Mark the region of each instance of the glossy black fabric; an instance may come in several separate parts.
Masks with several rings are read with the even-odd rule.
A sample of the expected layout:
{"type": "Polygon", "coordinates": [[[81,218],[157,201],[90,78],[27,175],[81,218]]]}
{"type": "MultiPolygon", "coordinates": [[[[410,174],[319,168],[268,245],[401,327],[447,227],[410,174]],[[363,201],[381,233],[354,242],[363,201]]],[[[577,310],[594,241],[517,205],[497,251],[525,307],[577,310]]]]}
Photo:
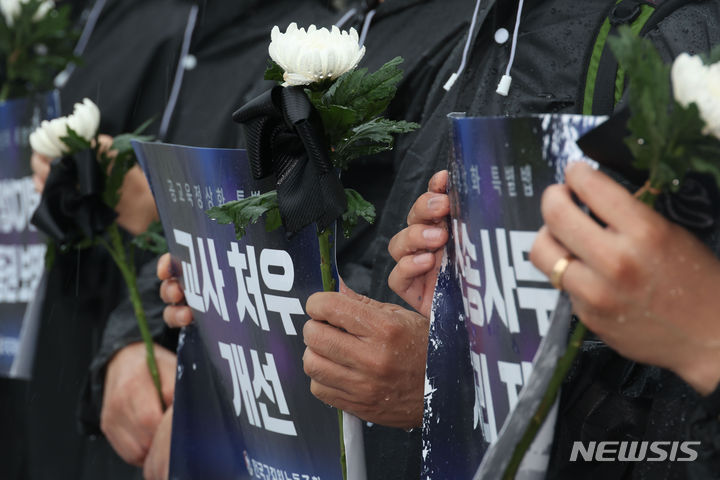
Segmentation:
{"type": "Polygon", "coordinates": [[[304,87],[289,87],[275,86],[242,107],[233,114],[233,120],[244,125],[250,169],[255,179],[262,179],[272,175],[275,179],[277,194],[278,209],[284,226],[290,236],[312,223],[317,223],[318,229],[325,230],[348,209],[345,193],[329,157],[329,147],[326,142],[321,118],[306,95],[304,87]]]}
{"type": "MultiPolygon", "coordinates": [[[[715,223],[720,207],[720,194],[716,183],[710,175],[691,172],[684,177],[676,192],[663,192],[656,201],[655,208],[664,216],[675,223],[693,231],[709,231],[715,228],[715,223]]],[[[622,177],[637,185],[643,185],[647,179],[647,172],[639,171],[633,166],[634,160],[632,154],[625,143],[625,139],[631,134],[626,124],[630,116],[630,109],[626,104],[602,124],[584,135],[577,142],[585,154],[596,161],[604,168],[615,172],[622,177]]]]}
{"type": "MultiPolygon", "coordinates": [[[[376,264],[372,274],[370,296],[385,301],[402,302],[384,286],[394,263],[386,250],[390,238],[405,226],[405,217],[415,199],[426,190],[430,175],[446,167],[448,150],[447,113],[466,110],[470,115],[513,116],[536,113],[581,113],[585,73],[596,32],[615,2],[610,0],[575,2],[567,0],[527,0],[523,11],[516,57],[512,71],[513,83],[508,97],[497,96],[495,89],[506,67],[510,52],[510,42],[499,46],[492,37],[500,26],[513,31],[517,2],[498,2],[499,7],[487,12],[490,2],[482,2],[480,18],[487,16],[475,36],[467,69],[449,93],[443,91],[442,86],[459,64],[463,45],[459,43],[437,75],[422,116],[422,129],[402,142],[395,155],[398,167],[395,182],[386,203],[373,248],[368,253],[376,264]]],[[[548,478],[686,478],[685,465],[666,463],[626,464],[578,465],[573,469],[566,449],[569,441],[579,439],[618,440],[617,435],[640,435],[645,439],[684,438],[685,417],[697,407],[697,397],[685,384],[668,372],[636,365],[622,359],[602,344],[588,341],[580,358],[583,373],[569,380],[564,388],[556,438],[556,446],[548,478]],[[577,396],[584,401],[571,402],[577,396]]],[[[648,35],[668,60],[683,51],[701,52],[720,42],[720,7],[717,1],[691,2],[666,19],[648,35]]],[[[707,241],[719,252],[715,234],[707,241]]]]}
{"type": "Polygon", "coordinates": [[[103,234],[106,228],[112,224],[117,214],[102,201],[104,183],[99,164],[91,151],[88,150],[69,157],[64,157],[52,165],[43,190],[41,201],[31,219],[31,223],[59,245],[68,246],[83,238],[93,239],[103,234]]]}
{"type": "Polygon", "coordinates": [[[687,438],[701,441],[700,450],[701,461],[688,466],[689,478],[700,479],[717,477],[720,463],[720,384],[715,391],[709,395],[700,399],[700,406],[693,412],[688,420],[687,438]]]}

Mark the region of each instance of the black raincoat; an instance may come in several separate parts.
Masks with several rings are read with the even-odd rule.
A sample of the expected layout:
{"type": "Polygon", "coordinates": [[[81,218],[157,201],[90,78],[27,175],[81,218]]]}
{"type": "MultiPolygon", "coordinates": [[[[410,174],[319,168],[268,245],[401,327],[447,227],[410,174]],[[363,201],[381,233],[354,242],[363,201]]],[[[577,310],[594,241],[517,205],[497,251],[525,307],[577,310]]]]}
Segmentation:
{"type": "MultiPolygon", "coordinates": [[[[341,273],[350,286],[379,300],[403,303],[387,289],[387,277],[394,264],[386,250],[390,238],[404,226],[405,217],[414,200],[425,190],[427,179],[436,171],[445,167],[448,150],[445,115],[452,111],[467,111],[473,115],[515,115],[549,112],[578,113],[581,108],[584,75],[596,31],[615,2],[608,0],[583,2],[527,0],[520,29],[517,58],[512,72],[514,81],[508,98],[493,93],[509,58],[509,44],[497,45],[492,38],[499,27],[513,29],[517,2],[500,2],[500,8],[490,8],[494,2],[483,2],[480,13],[480,27],[473,36],[468,66],[452,90],[446,94],[442,86],[459,64],[467,27],[474,5],[470,2],[390,0],[380,5],[370,28],[367,41],[368,56],[364,61],[372,70],[397,53],[406,57],[406,77],[390,112],[390,117],[422,121],[421,132],[401,138],[394,153],[385,158],[376,157],[360,162],[344,176],[345,185],[355,187],[379,206],[380,218],[375,227],[368,227],[339,247],[341,273]]],[[[703,52],[718,42],[718,23],[717,1],[691,2],[649,34],[668,60],[681,51],[703,52]]],[[[375,426],[365,429],[369,479],[414,479],[420,477],[420,441],[418,432],[409,433],[375,426]]],[[[578,421],[558,424],[558,435],[567,430],[577,432],[585,428],[587,412],[567,402],[564,397],[563,407],[569,420],[576,411],[578,421]]],[[[102,351],[110,354],[133,337],[129,334],[114,335],[109,330],[102,351]]],[[[552,467],[552,478],[566,478],[567,462],[556,453],[552,467]]],[[[94,370],[101,373],[108,356],[99,355],[94,370]]],[[[583,391],[582,387],[569,382],[565,392],[583,391]]],[[[618,413],[605,409],[609,420],[618,413]]],[[[187,143],[205,144],[207,140],[197,139],[187,143]]],[[[639,413],[648,407],[644,404],[635,408],[639,413]]],[[[693,400],[691,408],[697,407],[696,397],[689,395],[693,400]]],[[[199,132],[190,131],[184,138],[190,138],[199,132]]],[[[623,367],[633,364],[618,358],[623,367]]],[[[94,383],[101,388],[101,374],[94,383]]],[[[610,387],[620,393],[620,385],[610,387]]],[[[614,475],[605,471],[597,475],[614,475]]],[[[170,131],[177,127],[172,121],[170,131]]]]}
{"type": "MultiPolygon", "coordinates": [[[[250,9],[248,18],[217,31],[207,28],[205,38],[194,39],[191,51],[197,58],[197,69],[186,71],[180,96],[167,136],[168,141],[191,145],[224,147],[244,144],[237,136],[240,130],[229,119],[230,112],[270,85],[260,81],[266,62],[270,28],[275,24],[285,27],[288,23],[329,25],[341,18],[340,14],[329,15],[322,2],[304,2],[303,10],[296,10],[297,2],[264,2],[250,9]],[[212,87],[219,79],[227,79],[232,87],[222,88],[212,87]]],[[[428,95],[437,71],[465,32],[469,20],[461,8],[465,0],[394,0],[379,7],[368,31],[366,56],[360,65],[373,71],[397,55],[403,56],[405,76],[388,113],[389,118],[418,121],[425,106],[423,99],[428,95]]],[[[365,445],[369,479],[414,479],[420,476],[420,433],[376,426],[365,426],[365,445]]],[[[86,390],[84,418],[90,430],[96,430],[101,403],[105,366],[115,352],[129,343],[140,339],[129,302],[124,302],[111,316],[101,347],[92,364],[90,386],[86,390]]],[[[353,165],[343,177],[345,185],[356,189],[381,210],[393,179],[394,164],[391,155],[366,158],[353,165]]],[[[369,287],[369,267],[354,263],[372,240],[375,228],[365,224],[348,240],[343,239],[338,246],[338,261],[342,276],[351,287],[366,294],[369,287]]],[[[152,312],[153,329],[160,342],[173,338],[163,334],[161,315],[163,306],[157,294],[159,287],[153,268],[147,267],[141,280],[145,307],[152,312]]],[[[342,26],[361,30],[364,17],[362,12],[342,26]]]]}
{"type": "MultiPolygon", "coordinates": [[[[467,68],[449,93],[441,88],[459,64],[463,46],[459,43],[437,78],[423,114],[422,130],[404,139],[396,152],[396,179],[383,212],[374,246],[367,253],[367,262],[373,263],[371,297],[385,301],[402,302],[386,288],[387,277],[395,264],[386,251],[390,238],[404,227],[407,213],[417,197],[426,190],[429,176],[447,166],[448,139],[446,114],[462,110],[473,116],[515,116],[538,113],[581,113],[585,75],[597,31],[616,2],[612,0],[595,0],[580,2],[565,0],[536,1],[528,0],[525,4],[520,25],[516,58],[512,71],[513,83],[507,98],[494,93],[510,57],[510,42],[501,45],[495,42],[494,33],[501,27],[513,32],[518,1],[482,2],[479,16],[480,26],[473,36],[467,68]]],[[[669,371],[639,365],[623,359],[599,342],[588,341],[563,389],[553,454],[548,478],[645,478],[650,479],[687,478],[686,464],[667,462],[580,464],[569,463],[569,446],[573,440],[672,439],[685,440],[689,426],[697,426],[697,435],[713,438],[704,444],[708,450],[693,467],[697,478],[717,478],[720,468],[709,456],[714,449],[716,462],[720,444],[716,415],[709,406],[702,407],[698,395],[669,371]],[[697,425],[687,421],[691,416],[698,420],[697,425]]],[[[689,1],[647,34],[668,61],[681,52],[703,53],[720,42],[720,1],[689,1]]],[[[704,238],[715,252],[720,252],[717,234],[704,238]]],[[[466,5],[469,16],[474,5],[466,5]]]]}
{"type": "MultiPolygon", "coordinates": [[[[103,478],[112,479],[141,478],[141,471],[122,462],[103,437],[86,437],[80,433],[76,416],[77,405],[90,361],[97,350],[107,317],[120,300],[126,296],[124,284],[108,254],[98,248],[57,255],[53,267],[48,273],[48,287],[42,311],[32,380],[27,384],[23,405],[16,411],[27,437],[16,445],[22,464],[22,471],[17,478],[43,479],[56,478],[91,479],[103,478]]],[[[84,60],[61,91],[61,111],[71,113],[73,104],[87,95],[99,105],[102,115],[100,131],[112,135],[133,129],[162,108],[164,98],[159,94],[153,107],[152,96],[143,97],[147,70],[177,49],[189,4],[177,6],[169,0],[107,0],[83,56],[84,60]]]]}

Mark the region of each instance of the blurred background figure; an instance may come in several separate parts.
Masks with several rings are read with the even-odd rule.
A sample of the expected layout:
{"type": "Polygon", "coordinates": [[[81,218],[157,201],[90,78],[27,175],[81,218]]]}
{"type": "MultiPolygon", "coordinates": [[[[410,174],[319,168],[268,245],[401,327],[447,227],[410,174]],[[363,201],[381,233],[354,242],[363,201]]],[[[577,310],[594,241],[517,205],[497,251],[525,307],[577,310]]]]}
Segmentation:
{"type": "MultiPolygon", "coordinates": [[[[112,450],[103,436],[86,436],[80,432],[77,414],[79,399],[90,361],[97,350],[108,314],[126,294],[124,285],[109,255],[98,248],[58,253],[50,271],[41,316],[32,380],[21,388],[13,419],[14,427],[23,433],[3,455],[9,454],[8,462],[3,461],[0,470],[11,464],[12,471],[2,478],[40,479],[61,478],[114,479],[141,478],[140,471],[126,464],[112,450]]],[[[145,120],[161,113],[169,93],[162,80],[149,75],[152,67],[167,71],[174,66],[191,3],[169,1],[99,0],[94,2],[72,2],[82,32],[75,52],[83,59],[60,76],[61,111],[67,114],[82,97],[91,97],[103,111],[100,132],[110,135],[132,130],[145,120]]],[[[36,187],[42,188],[49,169],[49,159],[33,157],[36,187]]],[[[141,230],[154,213],[143,211],[139,217],[131,218],[123,225],[130,230],[141,230]]],[[[131,175],[126,186],[129,191],[143,191],[143,175],[131,175]]],[[[140,198],[131,194],[128,199],[140,198]]]]}

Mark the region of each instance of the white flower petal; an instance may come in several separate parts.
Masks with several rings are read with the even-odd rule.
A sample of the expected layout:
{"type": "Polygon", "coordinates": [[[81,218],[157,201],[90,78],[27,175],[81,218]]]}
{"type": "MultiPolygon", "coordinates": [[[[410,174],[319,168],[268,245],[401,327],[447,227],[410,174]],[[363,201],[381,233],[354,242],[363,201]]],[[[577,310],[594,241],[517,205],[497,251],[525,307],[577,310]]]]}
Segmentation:
{"type": "Polygon", "coordinates": [[[30,134],[29,139],[30,144],[33,150],[41,154],[50,158],[56,158],[62,156],[62,151],[55,147],[49,140],[45,131],[39,129],[30,134]]]}
{"type": "Polygon", "coordinates": [[[73,114],[68,117],[67,125],[81,137],[90,142],[96,135],[100,119],[100,113],[98,108],[90,99],[86,98],[80,103],[76,103],[74,106],[73,114]]]}
{"type": "Polygon", "coordinates": [[[20,2],[19,0],[0,0],[0,10],[5,20],[6,24],[10,27],[14,26],[14,21],[20,13],[21,9],[20,2]]]}
{"type": "Polygon", "coordinates": [[[295,74],[285,73],[284,76],[285,84],[284,82],[283,86],[295,86],[308,85],[314,81],[314,77],[310,76],[306,76],[302,74],[295,74]]]}
{"type": "Polygon", "coordinates": [[[37,9],[33,17],[33,21],[38,21],[42,19],[53,9],[54,9],[55,5],[54,1],[50,0],[46,0],[40,4],[37,9]]]}
{"type": "Polygon", "coordinates": [[[692,103],[698,107],[701,117],[705,123],[704,134],[712,135],[720,139],[720,62],[706,67],[699,56],[693,56],[683,53],[676,58],[671,69],[671,76],[673,88],[673,94],[677,102],[686,107],[692,103]]]}
{"type": "Polygon", "coordinates": [[[318,29],[315,25],[310,25],[307,30],[297,28],[296,23],[291,23],[284,34],[276,27],[271,30],[271,43],[268,49],[270,56],[284,71],[285,85],[304,85],[325,80],[329,78],[334,79],[355,68],[364,55],[365,49],[359,46],[357,32],[352,28],[350,32],[342,31],[334,25],[329,31],[326,27],[318,29]]]}

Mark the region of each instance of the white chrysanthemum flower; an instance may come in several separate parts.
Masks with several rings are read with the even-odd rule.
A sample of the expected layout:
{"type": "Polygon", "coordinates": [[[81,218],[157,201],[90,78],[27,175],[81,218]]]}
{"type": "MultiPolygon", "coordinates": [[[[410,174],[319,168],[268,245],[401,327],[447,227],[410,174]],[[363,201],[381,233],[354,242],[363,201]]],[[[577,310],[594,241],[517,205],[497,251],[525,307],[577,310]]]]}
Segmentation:
{"type": "MultiPolygon", "coordinates": [[[[7,25],[11,28],[14,24],[16,18],[17,19],[21,12],[21,4],[25,4],[29,2],[29,0],[0,0],[0,12],[3,16],[7,25]]],[[[54,0],[44,0],[38,7],[33,17],[33,20],[37,21],[45,17],[55,6],[54,0]]]]}
{"type": "Polygon", "coordinates": [[[29,141],[31,146],[34,151],[48,157],[53,158],[61,157],[65,153],[67,153],[69,149],[59,138],[66,135],[66,125],[67,126],[65,117],[61,117],[50,121],[44,120],[36,130],[30,134],[29,141]],[[56,132],[62,132],[62,135],[57,135],[56,132]]]}
{"type": "Polygon", "coordinates": [[[95,137],[99,126],[100,118],[100,112],[97,106],[90,100],[85,98],[81,103],[75,103],[73,114],[48,121],[43,121],[40,125],[29,137],[30,145],[34,151],[51,158],[56,158],[68,153],[70,148],[60,139],[68,135],[68,128],[72,129],[78,135],[89,142],[95,137]]]}
{"type": "Polygon", "coordinates": [[[304,28],[298,29],[297,24],[293,22],[288,27],[285,33],[281,33],[277,25],[272,29],[269,50],[270,57],[284,70],[284,86],[307,85],[329,79],[335,79],[356,67],[365,54],[365,47],[359,47],[357,31],[353,27],[349,31],[342,31],[334,25],[331,31],[325,28],[318,29],[312,24],[306,32],[304,28]]]}
{"type": "Polygon", "coordinates": [[[77,133],[81,137],[90,142],[95,136],[99,127],[100,117],[100,112],[98,107],[88,98],[84,98],[82,102],[74,105],[73,113],[67,117],[67,126],[77,133]]]}
{"type": "Polygon", "coordinates": [[[677,102],[686,107],[692,103],[697,105],[701,117],[705,123],[704,134],[711,134],[720,140],[720,63],[705,66],[700,56],[693,56],[683,53],[677,57],[673,64],[671,72],[674,96],[677,102]]]}

